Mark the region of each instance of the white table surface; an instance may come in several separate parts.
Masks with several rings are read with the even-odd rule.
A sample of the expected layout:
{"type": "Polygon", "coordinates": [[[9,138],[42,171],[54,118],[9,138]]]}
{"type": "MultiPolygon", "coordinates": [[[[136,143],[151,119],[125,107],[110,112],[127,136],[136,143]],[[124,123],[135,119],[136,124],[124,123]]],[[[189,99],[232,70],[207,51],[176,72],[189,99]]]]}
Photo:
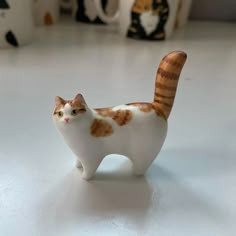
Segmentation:
{"type": "Polygon", "coordinates": [[[34,43],[21,49],[0,50],[0,218],[0,236],[27,236],[50,235],[65,236],[104,235],[197,236],[229,236],[236,235],[236,55],[236,25],[228,23],[216,23],[192,22],[167,42],[149,42],[124,39],[118,35],[115,26],[94,26],[65,22],[51,27],[38,29],[34,43]],[[156,70],[161,58],[167,53],[175,49],[187,51],[188,61],[184,68],[179,85],[175,104],[170,117],[168,137],[160,154],[143,178],[136,178],[131,175],[131,165],[126,158],[113,155],[103,161],[93,181],[87,182],[81,179],[80,172],[75,167],[75,158],[56,131],[51,120],[55,95],[71,98],[78,92],[83,93],[89,105],[93,107],[101,107],[137,101],[152,101],[156,70]]]}

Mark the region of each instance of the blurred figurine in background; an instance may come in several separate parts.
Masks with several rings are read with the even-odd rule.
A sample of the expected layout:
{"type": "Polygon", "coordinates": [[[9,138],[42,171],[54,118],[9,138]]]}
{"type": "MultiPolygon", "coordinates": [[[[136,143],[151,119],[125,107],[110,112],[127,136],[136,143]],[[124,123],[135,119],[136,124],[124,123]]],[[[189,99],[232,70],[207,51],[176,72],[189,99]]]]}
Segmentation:
{"type": "MultiPolygon", "coordinates": [[[[99,24],[103,24],[105,23],[99,16],[97,11],[96,6],[93,0],[77,0],[76,11],[76,20],[79,21],[87,23],[99,24]]],[[[118,0],[100,0],[103,9],[106,13],[108,16],[112,16],[117,10],[118,6],[118,0]]]]}
{"type": "Polygon", "coordinates": [[[168,19],[169,15],[169,6],[167,0],[136,0],[132,8],[131,13],[131,24],[128,31],[127,35],[128,37],[145,39],[156,40],[164,40],[166,36],[165,35],[165,25],[168,19]]]}
{"type": "Polygon", "coordinates": [[[71,0],[60,0],[60,13],[66,15],[72,15],[73,11],[73,1],[71,0]]]}
{"type": "Polygon", "coordinates": [[[33,38],[34,26],[32,7],[32,0],[0,0],[0,48],[11,47],[18,47],[27,44],[31,42],[33,38]]]}

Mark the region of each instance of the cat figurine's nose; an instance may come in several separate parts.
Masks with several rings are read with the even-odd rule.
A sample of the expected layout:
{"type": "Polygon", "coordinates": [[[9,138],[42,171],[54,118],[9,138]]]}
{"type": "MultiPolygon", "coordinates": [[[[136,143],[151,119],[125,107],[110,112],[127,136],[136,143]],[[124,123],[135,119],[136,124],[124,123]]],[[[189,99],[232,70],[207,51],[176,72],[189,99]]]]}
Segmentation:
{"type": "Polygon", "coordinates": [[[65,123],[68,123],[70,119],[68,118],[64,118],[65,123]]]}

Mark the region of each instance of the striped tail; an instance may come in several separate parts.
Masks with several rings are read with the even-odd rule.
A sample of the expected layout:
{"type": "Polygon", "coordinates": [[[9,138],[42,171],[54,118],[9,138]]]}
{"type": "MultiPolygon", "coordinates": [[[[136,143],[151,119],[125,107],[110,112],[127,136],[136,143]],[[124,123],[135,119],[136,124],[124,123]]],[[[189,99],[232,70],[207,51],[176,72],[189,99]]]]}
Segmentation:
{"type": "Polygon", "coordinates": [[[155,94],[154,99],[153,106],[156,110],[158,112],[163,115],[165,119],[168,119],[170,113],[174,102],[178,82],[181,71],[187,58],[187,54],[181,51],[175,51],[170,53],[162,59],[157,72],[155,88],[155,94]]]}

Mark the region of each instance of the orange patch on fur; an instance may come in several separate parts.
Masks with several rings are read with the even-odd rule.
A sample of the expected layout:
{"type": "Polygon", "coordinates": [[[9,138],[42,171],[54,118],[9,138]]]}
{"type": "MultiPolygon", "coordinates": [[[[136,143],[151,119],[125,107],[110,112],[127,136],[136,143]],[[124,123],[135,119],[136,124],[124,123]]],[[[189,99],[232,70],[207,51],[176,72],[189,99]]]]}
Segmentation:
{"type": "Polygon", "coordinates": [[[132,112],[128,110],[121,110],[113,111],[112,108],[99,108],[94,110],[97,111],[98,114],[104,117],[109,117],[113,119],[117,124],[121,126],[125,125],[131,121],[132,117],[132,112]]]}
{"type": "Polygon", "coordinates": [[[112,118],[114,115],[115,113],[116,112],[111,109],[113,108],[97,108],[95,109],[94,109],[98,114],[104,117],[108,117],[112,118]]]}
{"type": "Polygon", "coordinates": [[[138,107],[140,111],[144,112],[148,112],[152,111],[153,108],[151,103],[145,103],[139,102],[141,103],[130,103],[126,105],[130,105],[138,107]]]}
{"type": "Polygon", "coordinates": [[[113,129],[111,125],[107,122],[101,119],[95,119],[92,124],[90,130],[92,136],[99,137],[104,137],[109,136],[113,133],[113,129]]]}
{"type": "Polygon", "coordinates": [[[166,118],[164,111],[160,110],[162,109],[158,107],[157,104],[153,103],[152,106],[156,113],[156,115],[161,117],[165,119],[166,120],[167,120],[167,116],[166,118]]]}
{"type": "Polygon", "coordinates": [[[56,106],[53,113],[55,116],[60,110],[60,109],[64,107],[64,105],[62,104],[57,106],[56,106]]]}
{"type": "Polygon", "coordinates": [[[165,119],[166,120],[165,114],[164,113],[156,104],[152,103],[138,102],[140,103],[130,103],[125,105],[130,105],[138,107],[140,111],[145,112],[149,112],[153,110],[156,112],[156,115],[161,117],[165,119]]]}
{"type": "Polygon", "coordinates": [[[80,103],[73,103],[73,101],[67,101],[68,105],[69,103],[73,110],[74,109],[78,110],[79,113],[83,113],[86,112],[86,109],[84,105],[80,103]]]}
{"type": "Polygon", "coordinates": [[[119,125],[121,126],[125,125],[131,121],[132,117],[132,112],[128,110],[120,110],[116,111],[116,112],[112,119],[119,125]]]}

